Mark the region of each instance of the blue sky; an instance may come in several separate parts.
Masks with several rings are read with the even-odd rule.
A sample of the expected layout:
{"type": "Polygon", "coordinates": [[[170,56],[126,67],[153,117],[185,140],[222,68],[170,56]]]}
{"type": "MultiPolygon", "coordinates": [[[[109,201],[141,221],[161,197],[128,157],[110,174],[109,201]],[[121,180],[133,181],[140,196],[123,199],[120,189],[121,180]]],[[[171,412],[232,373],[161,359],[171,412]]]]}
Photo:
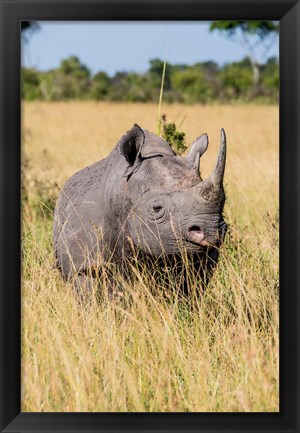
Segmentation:
{"type": "MultiPolygon", "coordinates": [[[[117,71],[128,71],[143,72],[148,69],[150,59],[157,58],[166,59],[170,63],[181,63],[190,64],[210,60],[215,61],[221,65],[225,63],[242,59],[247,54],[242,46],[229,40],[218,32],[209,33],[209,22],[172,22],[40,22],[40,30],[34,32],[22,46],[22,64],[27,67],[34,67],[40,70],[48,70],[58,67],[62,59],[75,54],[94,74],[101,70],[113,75],[117,71]]],[[[278,38],[266,57],[279,56],[279,42],[278,38]]],[[[264,60],[264,49],[257,49],[257,56],[259,61],[264,60]]]]}

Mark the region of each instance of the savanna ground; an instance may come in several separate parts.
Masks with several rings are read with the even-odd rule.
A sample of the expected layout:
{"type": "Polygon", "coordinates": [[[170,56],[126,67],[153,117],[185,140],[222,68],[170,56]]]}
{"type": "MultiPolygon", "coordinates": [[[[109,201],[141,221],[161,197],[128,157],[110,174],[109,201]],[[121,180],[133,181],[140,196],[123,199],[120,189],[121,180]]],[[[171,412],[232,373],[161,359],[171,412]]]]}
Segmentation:
{"type": "Polygon", "coordinates": [[[55,267],[51,241],[54,204],[59,188],[68,177],[85,166],[106,156],[121,136],[135,123],[156,133],[157,128],[157,105],[133,105],[89,102],[51,103],[36,102],[23,105],[22,306],[22,411],[186,411],[209,412],[246,411],[279,411],[278,351],[279,347],[278,282],[278,108],[274,106],[187,106],[173,105],[163,107],[168,120],[184,120],[181,129],[186,131],[188,143],[205,131],[210,137],[209,149],[201,160],[202,176],[209,175],[214,166],[219,146],[220,127],[224,127],[227,133],[228,147],[225,186],[227,198],[224,213],[230,229],[222,249],[218,267],[202,298],[181,299],[173,288],[168,297],[161,295],[147,270],[136,276],[135,283],[125,286],[131,302],[94,302],[90,305],[80,305],[69,284],[64,283],[55,267]]]}

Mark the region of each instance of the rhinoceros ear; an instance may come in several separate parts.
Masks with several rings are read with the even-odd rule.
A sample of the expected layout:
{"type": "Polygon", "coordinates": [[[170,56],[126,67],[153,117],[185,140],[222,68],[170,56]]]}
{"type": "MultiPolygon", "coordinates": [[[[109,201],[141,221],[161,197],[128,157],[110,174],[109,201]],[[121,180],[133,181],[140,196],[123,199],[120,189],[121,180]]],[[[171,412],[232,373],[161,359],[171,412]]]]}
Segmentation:
{"type": "Polygon", "coordinates": [[[194,166],[199,167],[199,164],[200,158],[206,150],[208,146],[208,138],[207,134],[203,134],[195,139],[192,143],[189,150],[188,155],[187,153],[186,159],[194,166]]]}
{"type": "Polygon", "coordinates": [[[120,152],[126,159],[131,166],[133,166],[140,155],[141,149],[144,143],[145,137],[143,130],[135,123],[132,128],[124,134],[120,140],[120,152]]]}

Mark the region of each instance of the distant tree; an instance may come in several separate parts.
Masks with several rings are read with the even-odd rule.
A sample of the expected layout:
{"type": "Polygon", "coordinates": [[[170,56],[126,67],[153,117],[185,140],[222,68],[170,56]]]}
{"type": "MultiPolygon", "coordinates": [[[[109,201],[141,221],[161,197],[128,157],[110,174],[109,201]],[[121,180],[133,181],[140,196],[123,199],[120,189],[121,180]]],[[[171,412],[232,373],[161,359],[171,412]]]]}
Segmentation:
{"type": "Polygon", "coordinates": [[[204,62],[195,64],[194,67],[199,67],[202,72],[203,77],[207,84],[207,86],[209,86],[211,90],[211,95],[213,98],[217,98],[220,93],[221,89],[220,88],[221,85],[220,80],[220,67],[216,62],[212,61],[206,61],[204,62]]]}
{"type": "MultiPolygon", "coordinates": [[[[155,59],[150,60],[150,66],[148,72],[149,75],[151,79],[151,86],[159,90],[160,89],[163,70],[164,65],[164,61],[161,60],[157,58],[155,59]]],[[[172,65],[168,63],[166,63],[165,75],[164,82],[164,90],[170,90],[171,88],[171,83],[172,65]]]]}
{"type": "Polygon", "coordinates": [[[183,71],[191,67],[189,66],[191,65],[183,64],[175,64],[173,65],[172,66],[172,73],[176,71],[183,71]]]}
{"type": "Polygon", "coordinates": [[[222,94],[225,99],[231,98],[232,97],[242,99],[248,99],[252,88],[252,75],[251,71],[250,62],[248,57],[240,62],[236,62],[225,65],[220,74],[220,77],[222,85],[222,94]]]}
{"type": "Polygon", "coordinates": [[[179,90],[183,96],[184,102],[192,103],[199,102],[205,103],[209,102],[212,98],[212,90],[204,76],[202,68],[198,66],[199,67],[191,67],[181,72],[179,71],[173,73],[172,78],[172,87],[177,90],[179,90]]]}
{"type": "Polygon", "coordinates": [[[38,30],[39,30],[40,26],[39,26],[38,22],[34,21],[28,21],[22,20],[21,23],[21,30],[23,38],[23,39],[26,43],[28,40],[28,36],[32,34],[34,32],[38,30]]]}
{"type": "Polygon", "coordinates": [[[91,85],[90,72],[88,68],[83,64],[80,61],[76,56],[71,56],[62,61],[58,69],[56,69],[46,72],[40,74],[40,88],[43,95],[43,99],[50,100],[81,99],[88,99],[91,85]]]}
{"type": "Polygon", "coordinates": [[[128,74],[127,72],[123,72],[117,71],[113,77],[112,77],[111,81],[113,85],[115,85],[123,81],[124,79],[128,74]]]}
{"type": "Polygon", "coordinates": [[[70,56],[62,61],[59,69],[62,72],[66,75],[71,75],[76,78],[79,79],[88,79],[90,76],[90,72],[88,68],[83,64],[80,61],[78,57],[74,56],[70,56]]]}
{"type": "Polygon", "coordinates": [[[210,32],[217,30],[225,34],[230,39],[241,44],[245,50],[249,58],[252,70],[253,78],[253,86],[256,87],[259,81],[260,76],[259,63],[256,52],[256,48],[259,46],[263,46],[265,51],[263,56],[266,58],[268,52],[279,32],[279,25],[273,21],[256,21],[252,20],[244,21],[228,21],[214,21],[210,23],[210,32]]]}
{"type": "Polygon", "coordinates": [[[147,102],[152,99],[152,95],[151,88],[149,85],[149,77],[145,74],[129,73],[125,79],[126,84],[129,90],[125,100],[131,102],[147,102]]]}
{"type": "Polygon", "coordinates": [[[129,73],[117,72],[111,80],[111,84],[108,95],[108,99],[115,101],[134,102],[146,102],[152,99],[152,90],[149,84],[149,78],[147,74],[140,74],[131,72],[129,73]]]}
{"type": "Polygon", "coordinates": [[[128,74],[127,72],[116,72],[116,73],[111,79],[111,84],[108,95],[108,99],[114,101],[125,101],[126,97],[127,94],[129,90],[128,85],[125,80],[128,74]]]}
{"type": "Polygon", "coordinates": [[[40,99],[42,96],[40,90],[40,83],[39,74],[35,69],[31,68],[21,68],[21,72],[22,94],[22,98],[26,98],[27,100],[31,100],[40,99]]]}
{"type": "Polygon", "coordinates": [[[91,85],[90,93],[93,99],[100,100],[105,99],[109,91],[110,81],[111,81],[108,75],[104,72],[100,71],[94,76],[92,80],[91,85]]]}
{"type": "Polygon", "coordinates": [[[204,72],[209,74],[211,75],[216,74],[218,73],[220,68],[218,64],[216,62],[212,61],[204,61],[206,62],[197,63],[193,66],[198,67],[200,67],[204,72]]]}
{"type": "Polygon", "coordinates": [[[55,80],[54,82],[57,94],[56,98],[59,99],[59,93],[62,99],[84,99],[88,98],[89,94],[90,86],[90,71],[85,65],[81,63],[78,57],[74,56],[70,56],[62,61],[60,67],[55,73],[55,80]]]}
{"type": "Polygon", "coordinates": [[[269,97],[278,99],[279,93],[278,95],[279,83],[279,68],[278,59],[274,57],[270,57],[272,58],[269,58],[265,65],[262,66],[262,82],[265,89],[269,97]]]}
{"type": "Polygon", "coordinates": [[[33,22],[30,21],[21,21],[21,31],[24,31],[31,27],[31,23],[33,22]]]}

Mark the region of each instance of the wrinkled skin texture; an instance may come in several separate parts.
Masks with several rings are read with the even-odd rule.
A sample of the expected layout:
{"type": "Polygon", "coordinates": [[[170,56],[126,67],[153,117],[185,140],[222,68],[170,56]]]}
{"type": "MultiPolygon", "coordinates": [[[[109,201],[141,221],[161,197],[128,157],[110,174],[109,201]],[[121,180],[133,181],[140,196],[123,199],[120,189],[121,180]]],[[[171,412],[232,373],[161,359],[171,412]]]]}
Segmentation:
{"type": "Polygon", "coordinates": [[[221,147],[216,167],[211,176],[203,181],[200,176],[199,166],[200,158],[207,148],[208,140],[206,133],[193,142],[186,157],[176,156],[168,143],[159,137],[135,125],[119,141],[108,157],[74,174],[66,183],[60,193],[54,215],[53,242],[58,266],[65,280],[76,277],[82,282],[83,277],[97,274],[97,270],[109,263],[113,263],[122,271],[127,272],[126,265],[132,254],[139,254],[142,261],[159,257],[180,268],[180,255],[183,250],[187,252],[192,265],[201,273],[201,277],[207,282],[218,259],[219,249],[224,239],[226,228],[222,215],[225,199],[223,187],[223,181],[226,153],[226,140],[224,130],[221,131],[221,147]]]}

